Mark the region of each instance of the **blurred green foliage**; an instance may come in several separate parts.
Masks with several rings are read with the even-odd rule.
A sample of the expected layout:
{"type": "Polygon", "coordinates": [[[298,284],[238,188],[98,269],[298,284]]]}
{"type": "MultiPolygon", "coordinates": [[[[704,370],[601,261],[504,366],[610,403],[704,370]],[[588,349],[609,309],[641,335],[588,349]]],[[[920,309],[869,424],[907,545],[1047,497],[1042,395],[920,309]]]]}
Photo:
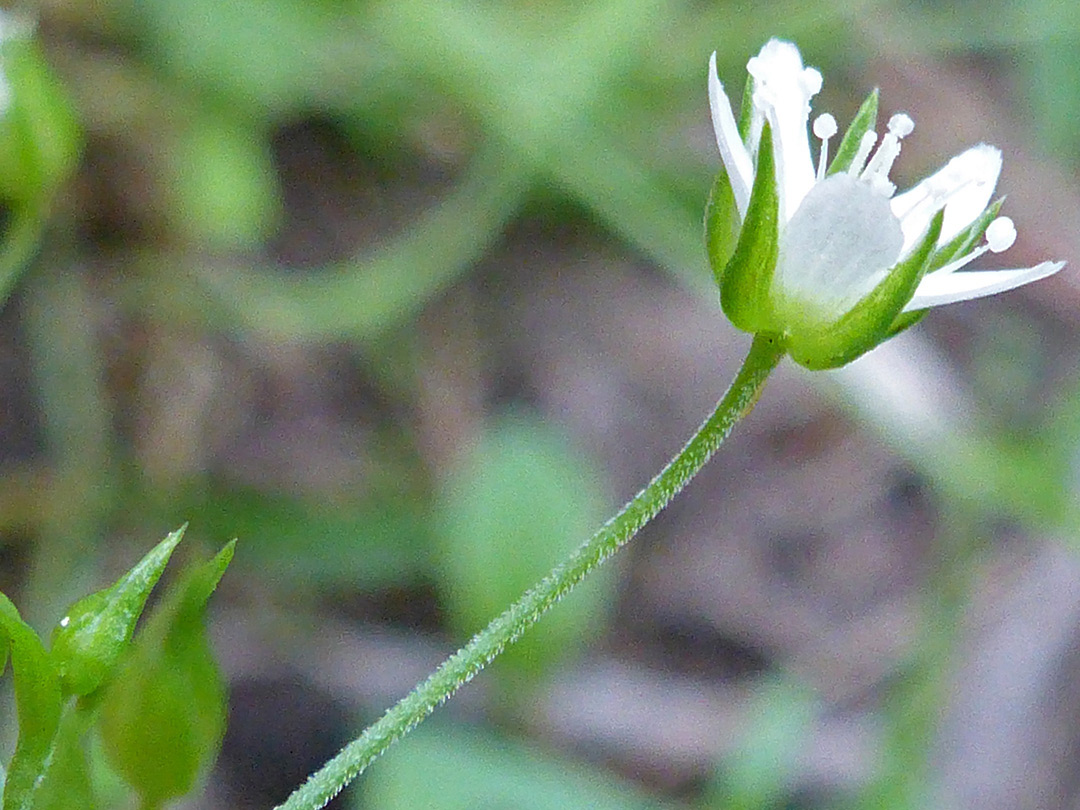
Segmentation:
{"type": "MultiPolygon", "coordinates": [[[[491,424],[442,496],[443,530],[439,572],[450,624],[462,637],[479,631],[586,539],[605,518],[604,499],[588,464],[573,453],[567,442],[542,423],[508,415],[491,424]]],[[[550,671],[551,666],[567,659],[602,628],[614,602],[614,569],[605,569],[565,599],[558,609],[500,656],[493,666],[511,694],[521,695],[524,685],[550,671]]]]}
{"type": "Polygon", "coordinates": [[[458,728],[435,722],[414,733],[407,751],[388,760],[387,767],[374,769],[357,796],[356,807],[396,810],[419,807],[465,810],[480,807],[512,807],[521,810],[563,810],[570,807],[587,807],[596,810],[658,810],[679,805],[659,803],[612,776],[606,776],[583,765],[478,729],[458,728]]]}
{"type": "MultiPolygon", "coordinates": [[[[193,465],[156,477],[132,450],[111,331],[120,320],[153,347],[162,334],[264,344],[329,343],[344,346],[394,404],[411,401],[421,356],[413,337],[419,315],[472,270],[513,220],[526,211],[586,220],[695,290],[713,296],[702,243],[702,209],[717,161],[684,133],[708,137],[704,76],[708,53],[718,49],[721,76],[740,76],[746,59],[769,35],[795,38],[853,112],[868,87],[841,88],[872,56],[882,29],[913,56],[988,57],[1017,67],[1007,77],[1031,111],[1045,148],[1075,169],[1078,94],[1062,91],[1080,85],[1080,6],[1048,0],[930,3],[847,0],[756,4],[617,0],[494,3],[462,0],[149,0],[92,4],[53,0],[40,4],[40,50],[58,79],[39,81],[35,151],[0,149],[0,189],[8,196],[0,250],[0,294],[14,289],[44,453],[3,467],[0,530],[26,544],[25,616],[37,627],[96,582],[116,538],[191,519],[193,535],[244,538],[243,576],[271,583],[284,600],[304,594],[433,582],[456,633],[469,632],[590,527],[602,491],[549,427],[485,414],[466,462],[433,472],[419,461],[415,438],[399,430],[382,436],[375,480],[361,491],[327,497],[287,485],[258,489],[193,465]],[[444,180],[437,195],[409,196],[377,239],[316,268],[282,267],[267,247],[287,215],[274,138],[303,120],[329,123],[363,159],[394,176],[402,166],[424,162],[444,180]],[[49,204],[49,230],[36,207],[26,217],[13,199],[65,177],[79,145],[65,99],[84,132],[89,161],[49,204]],[[542,517],[521,536],[504,531],[515,503],[542,517]],[[93,160],[123,155],[121,178],[98,178],[93,160]]],[[[1077,528],[1067,489],[1080,414],[1070,391],[1052,423],[1004,421],[974,427],[958,447],[908,451],[949,500],[1032,525],[1077,528]]],[[[485,732],[460,738],[454,731],[417,737],[373,771],[367,807],[476,805],[483,797],[536,796],[537,784],[567,786],[580,806],[640,807],[640,801],[581,764],[581,777],[538,751],[510,746],[485,732]],[[423,802],[405,786],[445,784],[423,802]],[[470,784],[465,763],[487,766],[470,784]]],[[[762,708],[763,723],[708,799],[709,806],[775,806],[782,775],[775,762],[799,736],[805,706],[780,699],[762,708]]],[[[612,595],[608,581],[552,617],[518,654],[517,666],[543,671],[576,643],[567,623],[577,614],[603,618],[612,595]]],[[[1002,356],[1015,357],[1015,329],[983,342],[987,385],[1000,383],[1002,356]]],[[[898,760],[914,782],[919,769],[897,744],[898,760]]],[[[927,608],[928,626],[956,607],[927,608]]]]}

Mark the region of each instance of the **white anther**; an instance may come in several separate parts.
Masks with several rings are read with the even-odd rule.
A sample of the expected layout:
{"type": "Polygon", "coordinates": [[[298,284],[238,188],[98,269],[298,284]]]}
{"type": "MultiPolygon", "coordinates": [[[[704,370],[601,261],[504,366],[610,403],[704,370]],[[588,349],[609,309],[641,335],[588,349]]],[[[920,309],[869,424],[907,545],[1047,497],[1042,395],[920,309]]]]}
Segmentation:
{"type": "Polygon", "coordinates": [[[828,113],[823,113],[816,118],[813,124],[813,131],[815,136],[823,140],[827,140],[835,135],[839,129],[835,117],[828,113]]]}
{"type": "Polygon", "coordinates": [[[913,131],[914,123],[910,117],[903,113],[893,114],[888,123],[887,131],[876,152],[867,164],[860,178],[870,183],[871,187],[890,197],[895,190],[895,185],[888,180],[888,174],[901,150],[900,142],[903,137],[913,131]]]}
{"type": "Polygon", "coordinates": [[[985,235],[990,252],[999,253],[1005,251],[1014,244],[1017,234],[1015,227],[1011,219],[1007,217],[998,217],[990,223],[986,230],[985,235]]]}
{"type": "Polygon", "coordinates": [[[914,121],[906,113],[897,113],[892,116],[889,121],[887,127],[888,131],[894,134],[899,138],[905,137],[913,131],[914,127],[914,121]]]}

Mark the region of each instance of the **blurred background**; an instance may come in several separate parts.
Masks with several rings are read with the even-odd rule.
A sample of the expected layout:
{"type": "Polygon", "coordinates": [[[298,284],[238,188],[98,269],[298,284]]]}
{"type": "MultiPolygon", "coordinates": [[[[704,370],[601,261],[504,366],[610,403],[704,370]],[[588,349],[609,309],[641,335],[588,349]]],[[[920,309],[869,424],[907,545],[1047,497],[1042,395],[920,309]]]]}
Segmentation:
{"type": "MultiPolygon", "coordinates": [[[[882,115],[904,109],[917,123],[892,176],[902,189],[974,142],[996,143],[1006,154],[1000,190],[1021,234],[1007,267],[1079,256],[1080,5],[1059,0],[829,0],[825,2],[369,0],[42,0],[35,9],[41,46],[82,132],[78,167],[52,201],[35,256],[7,274],[0,332],[0,588],[44,631],[70,601],[111,581],[169,531],[189,520],[188,544],[214,549],[239,536],[236,559],[212,603],[211,630],[232,694],[224,752],[192,809],[271,807],[639,489],[679,447],[723,391],[749,343],[723,320],[703,251],[702,210],[717,164],[704,83],[713,49],[728,88],[742,87],[746,61],[771,35],[793,39],[826,79],[814,106],[846,123],[873,86],[882,88],[882,115]]],[[[785,363],[755,411],[690,489],[607,568],[337,800],[336,808],[737,808],[1080,808],[1080,376],[1080,283],[1072,266],[1056,278],[1001,297],[946,307],[843,372],[812,375],[785,363]]]]}

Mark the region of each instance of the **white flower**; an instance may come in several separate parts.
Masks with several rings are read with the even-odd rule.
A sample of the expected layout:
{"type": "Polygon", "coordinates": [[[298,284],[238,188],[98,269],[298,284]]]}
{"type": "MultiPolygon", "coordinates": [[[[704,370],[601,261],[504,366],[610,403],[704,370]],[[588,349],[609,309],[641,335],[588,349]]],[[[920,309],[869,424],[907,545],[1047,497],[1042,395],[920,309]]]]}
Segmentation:
{"type": "MultiPolygon", "coordinates": [[[[834,322],[866,298],[891,272],[918,250],[938,211],[945,210],[935,251],[970,229],[987,211],[1002,165],[1000,150],[984,144],[976,145],[949,161],[942,169],[898,196],[887,175],[900,151],[901,140],[913,130],[913,121],[906,114],[893,115],[875,152],[876,134],[871,130],[864,133],[848,169],[827,174],[829,139],[837,132],[836,121],[828,114],[817,117],[812,130],[822,140],[815,168],[808,133],[811,99],[822,87],[821,73],[805,66],[794,44],[772,39],[747,63],[752,85],[749,126],[745,143],[716,70],[715,53],[709,66],[709,98],[716,138],[741,223],[746,219],[755,180],[758,147],[766,121],[770,129],[776,177],[778,245],[769,293],[771,308],[781,323],[788,317],[825,323],[834,322]]],[[[1049,276],[1064,267],[1064,262],[1045,262],[1027,269],[956,272],[987,251],[999,252],[1010,247],[1016,237],[1012,221],[1003,217],[994,219],[985,230],[985,243],[927,273],[902,305],[904,313],[997,293],[1049,276]]]]}

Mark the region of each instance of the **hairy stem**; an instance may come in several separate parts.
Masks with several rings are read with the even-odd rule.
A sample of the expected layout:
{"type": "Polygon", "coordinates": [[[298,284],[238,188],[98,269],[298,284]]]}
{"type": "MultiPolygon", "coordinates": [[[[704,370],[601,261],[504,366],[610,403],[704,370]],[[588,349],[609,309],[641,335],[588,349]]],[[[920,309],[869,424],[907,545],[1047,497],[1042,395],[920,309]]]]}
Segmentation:
{"type": "Polygon", "coordinates": [[[304,783],[277,810],[319,810],[400,737],[409,731],[466,683],[531,626],[562,597],[655,517],[705,464],[735,426],[754,406],[767,378],[784,354],[783,342],[773,337],[761,335],[755,337],[749,353],[733,382],[712,413],[668,465],[616,515],[602,526],[594,535],[446,661],[439,668],[304,783]]]}

